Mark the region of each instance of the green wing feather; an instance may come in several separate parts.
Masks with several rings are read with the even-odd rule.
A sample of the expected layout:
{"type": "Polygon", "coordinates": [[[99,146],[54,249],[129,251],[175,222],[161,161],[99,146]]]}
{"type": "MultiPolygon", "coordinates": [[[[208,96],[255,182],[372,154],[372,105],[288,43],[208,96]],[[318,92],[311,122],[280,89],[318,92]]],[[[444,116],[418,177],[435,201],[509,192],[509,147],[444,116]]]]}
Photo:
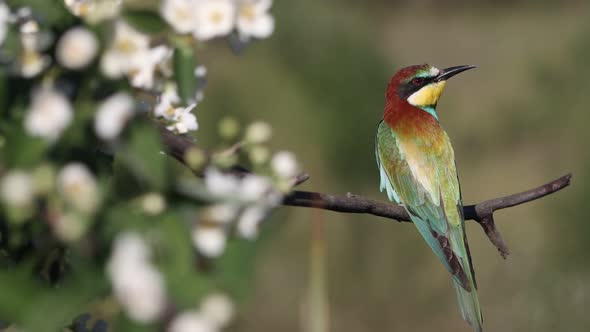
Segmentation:
{"type": "Polygon", "coordinates": [[[462,315],[477,331],[481,331],[482,316],[476,292],[475,278],[473,273],[469,251],[465,236],[461,197],[454,159],[454,154],[450,141],[442,129],[442,139],[434,140],[427,137],[413,137],[402,140],[386,122],[382,121],[379,125],[376,137],[376,156],[381,179],[381,191],[386,190],[389,199],[404,206],[418,230],[437,257],[451,274],[454,282],[462,315]]]}

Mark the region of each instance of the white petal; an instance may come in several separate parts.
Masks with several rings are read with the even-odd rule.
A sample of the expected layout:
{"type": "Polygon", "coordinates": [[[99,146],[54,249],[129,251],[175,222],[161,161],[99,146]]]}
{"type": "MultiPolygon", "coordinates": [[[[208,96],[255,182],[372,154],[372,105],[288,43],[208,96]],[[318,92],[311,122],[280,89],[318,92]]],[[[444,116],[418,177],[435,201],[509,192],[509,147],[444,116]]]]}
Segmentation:
{"type": "Polygon", "coordinates": [[[29,174],[20,170],[14,170],[9,172],[1,179],[0,188],[0,198],[6,203],[11,205],[20,207],[25,206],[31,203],[34,197],[34,193],[33,180],[29,174]]]}
{"type": "Polygon", "coordinates": [[[25,128],[30,135],[40,137],[52,141],[56,140],[72,121],[73,115],[72,107],[69,100],[63,95],[53,90],[44,88],[35,92],[32,98],[32,103],[25,116],[25,128]]]}
{"type": "Polygon", "coordinates": [[[59,63],[63,66],[70,69],[80,69],[89,65],[97,54],[98,48],[98,41],[94,34],[87,29],[78,27],[69,30],[62,36],[57,45],[56,56],[59,63]]]}
{"type": "Polygon", "coordinates": [[[193,33],[195,37],[200,40],[205,40],[226,35],[230,33],[234,26],[234,20],[236,9],[234,3],[229,0],[200,0],[195,8],[196,18],[196,22],[193,33]]]}
{"type": "Polygon", "coordinates": [[[173,105],[180,102],[180,98],[178,94],[177,89],[175,85],[167,85],[164,90],[164,91],[160,97],[158,102],[154,110],[154,115],[157,117],[163,117],[169,120],[173,118],[175,114],[175,110],[173,105]]]}
{"type": "Polygon", "coordinates": [[[129,62],[126,57],[122,57],[118,52],[114,52],[110,50],[104,53],[100,63],[101,71],[107,78],[113,79],[117,79],[121,77],[125,74],[128,69],[129,62]]]}
{"type": "Polygon", "coordinates": [[[104,140],[112,140],[118,137],[129,118],[133,115],[134,109],[134,102],[131,96],[125,93],[117,93],[101,103],[95,116],[95,120],[94,125],[97,136],[104,140]]]}
{"type": "Polygon", "coordinates": [[[219,227],[203,226],[198,226],[193,229],[192,236],[193,243],[199,252],[203,255],[207,257],[213,258],[218,257],[222,254],[225,248],[227,238],[225,233],[223,229],[219,227]]]}
{"type": "Polygon", "coordinates": [[[234,176],[221,173],[221,172],[214,168],[208,168],[205,172],[205,183],[210,193],[217,196],[223,197],[232,196],[236,195],[239,189],[240,183],[238,179],[234,176]]]}
{"type": "Polygon", "coordinates": [[[68,202],[78,209],[84,212],[93,212],[97,206],[99,197],[98,196],[98,189],[96,180],[94,176],[84,164],[73,162],[64,166],[58,175],[57,178],[58,189],[68,202]]]}
{"type": "Polygon", "coordinates": [[[157,320],[164,311],[166,300],[165,283],[162,275],[149,261],[150,250],[147,244],[138,233],[122,233],[116,238],[112,253],[107,266],[107,271],[111,280],[117,298],[129,316],[136,321],[143,323],[149,323],[157,320]]]}
{"type": "Polygon", "coordinates": [[[239,219],[237,223],[237,229],[239,234],[243,237],[248,239],[252,239],[256,237],[258,233],[258,227],[259,223],[263,220],[267,213],[267,208],[262,206],[255,205],[247,208],[242,214],[239,219]]]}
{"type": "Polygon", "coordinates": [[[278,175],[283,178],[289,178],[293,177],[297,175],[299,168],[295,156],[290,152],[282,151],[275,154],[271,161],[271,166],[274,172],[278,175]]]}
{"type": "Polygon", "coordinates": [[[194,5],[193,1],[187,0],[164,0],[161,7],[162,16],[178,33],[190,33],[194,29],[195,21],[194,5]]]}
{"type": "Polygon", "coordinates": [[[269,180],[263,177],[255,175],[246,175],[242,181],[241,186],[241,193],[242,199],[249,201],[257,201],[261,199],[267,193],[271,190],[272,186],[269,180]]]}
{"type": "Polygon", "coordinates": [[[226,224],[232,221],[237,216],[239,207],[233,204],[217,204],[210,206],[207,210],[207,217],[211,218],[214,221],[218,222],[222,224],[226,224]]]}
{"type": "Polygon", "coordinates": [[[150,89],[153,88],[154,82],[154,78],[156,67],[171,55],[171,50],[165,46],[159,46],[151,49],[136,53],[130,66],[129,69],[131,76],[131,85],[138,88],[150,89]]]}
{"type": "Polygon", "coordinates": [[[169,332],[216,332],[218,331],[212,323],[198,311],[185,311],[176,316],[172,321],[169,326],[167,330],[169,332]]]}
{"type": "Polygon", "coordinates": [[[240,34],[241,35],[247,37],[253,37],[261,39],[269,37],[273,33],[275,24],[274,17],[269,14],[263,14],[254,18],[245,18],[240,16],[237,21],[237,28],[240,34]]]}
{"type": "Polygon", "coordinates": [[[215,293],[207,296],[202,302],[200,307],[202,315],[215,324],[216,327],[221,328],[225,327],[230,323],[233,318],[235,314],[235,306],[233,302],[227,295],[219,293],[215,293]]]}

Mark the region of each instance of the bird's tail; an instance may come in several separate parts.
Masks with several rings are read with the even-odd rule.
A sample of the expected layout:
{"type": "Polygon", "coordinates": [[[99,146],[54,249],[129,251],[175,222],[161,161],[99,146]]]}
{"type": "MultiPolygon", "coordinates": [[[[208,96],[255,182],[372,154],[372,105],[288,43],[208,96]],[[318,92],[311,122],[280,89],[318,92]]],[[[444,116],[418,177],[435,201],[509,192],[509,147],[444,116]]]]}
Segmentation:
{"type": "Polygon", "coordinates": [[[478,298],[476,281],[468,245],[465,237],[463,240],[466,255],[461,256],[461,264],[465,269],[471,290],[468,291],[463,287],[459,281],[454,278],[453,283],[457,295],[458,303],[463,319],[469,323],[475,332],[483,332],[483,317],[478,298]]]}
{"type": "Polygon", "coordinates": [[[478,299],[477,291],[473,289],[469,292],[462,288],[461,284],[454,280],[453,282],[457,295],[458,300],[458,304],[460,308],[463,319],[469,323],[476,332],[482,332],[483,330],[482,325],[483,319],[478,299]]]}

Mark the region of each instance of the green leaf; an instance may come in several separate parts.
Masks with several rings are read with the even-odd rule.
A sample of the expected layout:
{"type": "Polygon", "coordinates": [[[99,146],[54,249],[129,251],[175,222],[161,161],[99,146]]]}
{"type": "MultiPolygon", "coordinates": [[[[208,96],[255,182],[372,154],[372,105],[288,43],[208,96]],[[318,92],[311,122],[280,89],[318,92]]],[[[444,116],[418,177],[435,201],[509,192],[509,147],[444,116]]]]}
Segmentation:
{"type": "Polygon", "coordinates": [[[182,98],[185,103],[191,103],[194,99],[197,86],[197,78],[194,73],[197,64],[196,61],[195,55],[192,48],[187,43],[178,42],[174,52],[173,61],[174,59],[174,78],[177,84],[180,97],[182,98]]]}
{"type": "MultiPolygon", "coordinates": [[[[155,260],[160,269],[164,274],[166,278],[168,291],[177,305],[181,308],[194,308],[198,303],[200,298],[206,294],[214,288],[213,280],[208,276],[200,273],[196,267],[196,257],[195,250],[190,237],[191,229],[191,225],[185,223],[183,219],[171,214],[169,214],[160,218],[155,224],[158,231],[151,234],[158,234],[158,237],[154,239],[156,251],[155,260]]],[[[197,211],[194,210],[195,216],[197,211]]]]}
{"type": "Polygon", "coordinates": [[[52,26],[62,28],[73,24],[75,17],[69,13],[64,4],[64,0],[10,0],[6,2],[13,9],[19,7],[30,7],[33,11],[35,16],[42,18],[42,23],[46,23],[52,26]]]}
{"type": "Polygon", "coordinates": [[[155,12],[147,10],[133,10],[127,9],[123,14],[123,16],[128,23],[138,30],[145,33],[152,34],[165,33],[168,29],[168,25],[164,22],[159,14],[155,12]]]}
{"type": "Polygon", "coordinates": [[[162,190],[167,186],[167,169],[166,156],[160,152],[164,150],[161,140],[160,135],[154,127],[141,121],[139,124],[131,128],[129,143],[117,156],[132,173],[135,178],[153,189],[162,190]]]}
{"type": "Polygon", "coordinates": [[[25,133],[24,128],[21,123],[17,123],[17,125],[3,126],[0,128],[5,140],[4,146],[1,147],[0,159],[8,167],[28,168],[33,166],[41,161],[49,147],[49,144],[41,139],[31,137],[25,133]]]}
{"type": "Polygon", "coordinates": [[[29,331],[61,331],[72,319],[85,310],[91,302],[104,293],[108,287],[102,269],[97,269],[91,266],[83,264],[77,265],[71,276],[57,287],[51,287],[40,282],[32,277],[27,263],[22,265],[18,268],[0,270],[0,283],[2,287],[2,301],[0,301],[0,316],[8,319],[19,326],[29,331]]]}

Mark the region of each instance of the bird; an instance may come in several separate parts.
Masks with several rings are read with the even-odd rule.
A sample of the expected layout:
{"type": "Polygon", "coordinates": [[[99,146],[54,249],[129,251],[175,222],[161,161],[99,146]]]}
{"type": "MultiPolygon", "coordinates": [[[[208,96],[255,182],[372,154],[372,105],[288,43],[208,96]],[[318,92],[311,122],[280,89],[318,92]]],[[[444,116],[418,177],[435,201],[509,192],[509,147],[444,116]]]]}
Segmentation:
{"type": "Polygon", "coordinates": [[[449,272],[457,295],[459,308],[463,318],[477,332],[483,332],[483,317],[477,293],[477,285],[466,235],[461,193],[453,149],[448,135],[441,125],[437,111],[437,104],[448,80],[458,74],[477,67],[472,65],[463,65],[440,69],[428,64],[421,64],[403,68],[393,75],[386,89],[383,118],[379,123],[375,140],[375,149],[380,178],[380,190],[385,192],[390,200],[404,207],[414,225],[437,257],[449,272]]]}

